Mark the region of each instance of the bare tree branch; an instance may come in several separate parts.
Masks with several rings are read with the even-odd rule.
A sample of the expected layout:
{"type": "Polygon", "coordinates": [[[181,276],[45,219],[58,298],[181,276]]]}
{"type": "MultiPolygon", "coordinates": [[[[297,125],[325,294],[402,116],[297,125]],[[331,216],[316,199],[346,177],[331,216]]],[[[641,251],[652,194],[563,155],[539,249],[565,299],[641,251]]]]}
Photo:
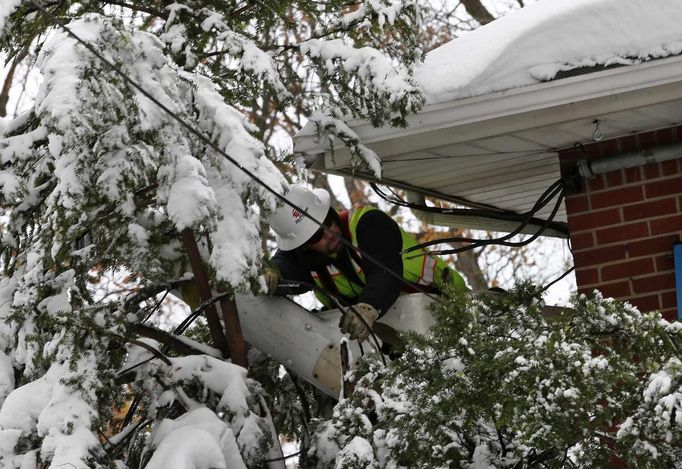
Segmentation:
{"type": "Polygon", "coordinates": [[[468,13],[482,25],[492,22],[495,18],[479,0],[462,0],[461,3],[465,8],[468,13]]]}

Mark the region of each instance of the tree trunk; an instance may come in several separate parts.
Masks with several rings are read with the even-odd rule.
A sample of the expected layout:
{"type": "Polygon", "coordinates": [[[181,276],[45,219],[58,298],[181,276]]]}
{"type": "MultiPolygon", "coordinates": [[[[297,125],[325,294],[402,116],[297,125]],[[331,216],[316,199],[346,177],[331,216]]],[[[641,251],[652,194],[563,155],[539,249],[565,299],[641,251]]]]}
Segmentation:
{"type": "MultiPolygon", "coordinates": [[[[489,286],[488,282],[478,263],[479,254],[474,249],[457,254],[455,260],[455,266],[458,272],[464,276],[473,290],[487,290],[489,286]]],[[[461,247],[462,243],[457,245],[453,245],[453,247],[461,247]]]]}
{"type": "Polygon", "coordinates": [[[467,12],[477,21],[482,25],[489,23],[495,19],[481,2],[480,0],[462,0],[461,2],[464,6],[467,12]]]}
{"type": "Polygon", "coordinates": [[[362,205],[367,199],[366,192],[366,184],[364,181],[354,178],[348,177],[344,177],[344,183],[352,206],[358,205],[362,205]]]}

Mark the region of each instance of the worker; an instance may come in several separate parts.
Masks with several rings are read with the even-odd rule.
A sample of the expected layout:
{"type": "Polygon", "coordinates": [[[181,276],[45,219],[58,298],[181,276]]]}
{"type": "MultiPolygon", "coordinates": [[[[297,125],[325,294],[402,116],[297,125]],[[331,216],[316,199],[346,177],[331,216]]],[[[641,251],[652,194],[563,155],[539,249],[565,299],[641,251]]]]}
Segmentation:
{"type": "Polygon", "coordinates": [[[291,187],[286,197],[297,209],[286,204],[279,207],[269,219],[270,226],[275,231],[278,250],[270,261],[274,267],[266,270],[265,277],[268,292],[279,294],[299,294],[311,290],[313,284],[317,285],[316,296],[327,307],[334,307],[335,301],[324,292],[330,292],[342,303],[354,305],[355,313],[344,314],[340,323],[341,332],[350,334],[350,338],[361,342],[366,340],[375,321],[389,310],[401,293],[424,291],[436,293],[447,283],[453,283],[458,290],[467,290],[463,278],[442,260],[419,251],[401,255],[402,251],[418,243],[385,213],[375,208],[367,206],[339,212],[330,207],[330,194],[324,189],[309,190],[300,184],[291,187]],[[316,220],[322,221],[328,230],[322,228],[299,210],[300,208],[316,220]],[[281,287],[281,279],[298,287],[281,287]],[[345,239],[353,248],[344,243],[341,238],[345,239]]]}

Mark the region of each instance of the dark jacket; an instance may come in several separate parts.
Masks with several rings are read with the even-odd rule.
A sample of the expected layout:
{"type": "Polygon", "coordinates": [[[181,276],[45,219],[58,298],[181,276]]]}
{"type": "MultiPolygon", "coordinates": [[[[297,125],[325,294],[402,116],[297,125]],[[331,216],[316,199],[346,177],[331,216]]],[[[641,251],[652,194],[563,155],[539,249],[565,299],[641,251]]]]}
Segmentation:
{"type": "MultiPolygon", "coordinates": [[[[382,315],[392,306],[402,290],[402,281],[371,262],[357,256],[353,257],[363,270],[366,281],[363,285],[351,264],[351,253],[348,247],[344,246],[335,259],[303,248],[290,251],[277,251],[271,261],[280,271],[280,284],[290,282],[304,282],[310,285],[314,284],[311,271],[321,272],[325,266],[332,264],[350,280],[363,287],[356,297],[342,297],[341,300],[350,304],[365,303],[373,305],[382,315]]],[[[359,249],[389,269],[396,273],[398,277],[402,276],[403,265],[400,253],[402,246],[402,237],[398,225],[386,214],[378,210],[373,210],[362,216],[357,225],[357,239],[359,249]]],[[[278,294],[298,294],[309,291],[313,288],[307,285],[299,288],[278,288],[278,294]]]]}

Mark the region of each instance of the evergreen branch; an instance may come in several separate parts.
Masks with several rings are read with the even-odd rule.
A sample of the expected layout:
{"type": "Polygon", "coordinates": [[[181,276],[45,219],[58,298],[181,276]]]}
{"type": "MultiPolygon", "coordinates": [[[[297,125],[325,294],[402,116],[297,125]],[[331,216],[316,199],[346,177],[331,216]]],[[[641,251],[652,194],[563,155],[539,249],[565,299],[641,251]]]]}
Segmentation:
{"type": "Polygon", "coordinates": [[[127,341],[130,343],[141,347],[153,353],[156,357],[160,359],[170,367],[173,363],[162,353],[158,350],[150,345],[135,339],[127,341]]]}
{"type": "Polygon", "coordinates": [[[110,438],[106,438],[106,443],[112,450],[124,443],[140,428],[152,422],[148,419],[146,420],[141,420],[133,424],[126,425],[120,432],[110,438]]]}
{"type": "MultiPolygon", "coordinates": [[[[131,324],[129,329],[136,334],[155,340],[185,355],[203,354],[204,352],[195,348],[179,339],[173,334],[161,330],[144,324],[131,324]]],[[[138,341],[131,341],[131,343],[136,343],[138,341]]],[[[165,362],[170,365],[170,361],[165,362]]]]}
{"type": "Polygon", "coordinates": [[[167,19],[167,12],[159,10],[154,9],[144,5],[138,4],[132,4],[124,1],[108,0],[102,0],[102,3],[107,4],[114,5],[130,9],[134,11],[140,11],[163,19],[167,19]]]}
{"type": "Polygon", "coordinates": [[[155,296],[164,291],[169,291],[177,289],[189,284],[192,283],[192,279],[180,279],[170,282],[161,284],[149,285],[138,289],[134,294],[123,299],[124,307],[131,305],[136,305],[150,298],[155,296]]]}

